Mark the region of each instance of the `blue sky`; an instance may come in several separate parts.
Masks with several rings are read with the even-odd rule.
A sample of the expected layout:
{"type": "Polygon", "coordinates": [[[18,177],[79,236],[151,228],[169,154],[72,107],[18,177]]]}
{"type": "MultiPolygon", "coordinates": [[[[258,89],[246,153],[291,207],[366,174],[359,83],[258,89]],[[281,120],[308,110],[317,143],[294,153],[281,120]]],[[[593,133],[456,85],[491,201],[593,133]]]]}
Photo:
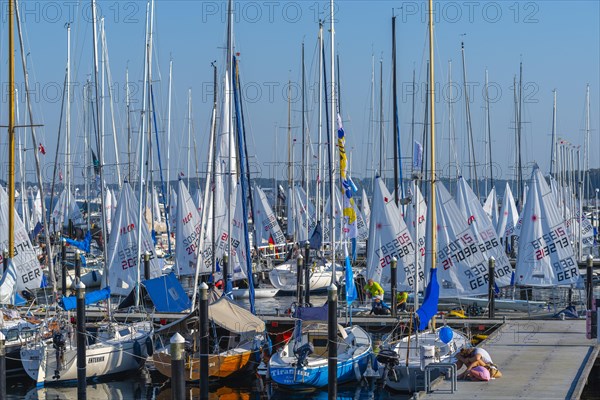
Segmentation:
{"type": "MultiPolygon", "coordinates": [[[[545,172],[549,170],[553,88],[558,92],[557,134],[578,146],[583,144],[585,122],[584,115],[586,83],[591,85],[591,167],[600,168],[600,140],[598,134],[600,94],[600,3],[596,1],[463,1],[436,2],[436,86],[445,96],[438,96],[436,118],[442,174],[449,172],[448,73],[450,59],[455,91],[463,85],[460,43],[465,42],[467,77],[471,91],[471,115],[478,163],[484,164],[484,73],[487,66],[495,100],[491,106],[492,146],[496,174],[507,179],[514,171],[514,130],[513,77],[519,73],[520,60],[524,66],[523,157],[526,163],[537,162],[545,172]]],[[[266,177],[286,178],[286,168],[271,163],[287,161],[287,83],[292,80],[294,89],[300,84],[300,43],[305,42],[307,77],[311,86],[307,117],[312,141],[316,143],[316,50],[319,19],[325,19],[325,42],[329,47],[328,2],[318,1],[236,1],[235,45],[240,54],[246,121],[255,171],[266,177]]],[[[423,120],[425,65],[427,58],[426,3],[422,1],[377,1],[353,0],[336,2],[336,50],[341,60],[342,114],[355,178],[373,174],[370,169],[371,85],[372,55],[375,59],[377,85],[379,81],[379,59],[383,60],[385,136],[391,137],[391,15],[397,15],[398,86],[403,156],[410,156],[411,94],[413,68],[417,78],[416,121],[423,120]]],[[[187,95],[191,87],[193,99],[193,129],[197,152],[192,154],[191,165],[206,160],[212,98],[212,61],[224,67],[226,1],[155,1],[154,84],[163,156],[166,152],[167,93],[169,60],[174,62],[171,155],[171,179],[187,168],[187,95]]],[[[92,72],[90,3],[74,1],[21,1],[22,16],[31,81],[35,83],[34,110],[36,121],[45,125],[38,133],[48,153],[42,158],[46,166],[53,163],[60,112],[60,95],[66,63],[66,22],[72,22],[72,49],[74,96],[72,120],[74,163],[83,163],[83,85],[92,72]]],[[[142,87],[146,1],[98,1],[105,23],[115,101],[116,125],[121,162],[126,158],[125,70],[128,66],[131,85],[142,87]]],[[[460,93],[453,106],[459,163],[467,163],[464,97],[460,93]]],[[[2,89],[2,120],[6,122],[6,2],[2,3],[0,42],[2,89]]],[[[291,121],[294,137],[300,142],[301,103],[295,89],[291,121]]],[[[106,137],[107,164],[113,162],[112,137],[106,137]]],[[[0,158],[5,177],[6,140],[3,134],[0,158]]],[[[106,125],[110,128],[110,108],[106,99],[106,125]]],[[[134,97],[139,111],[141,88],[134,97]]],[[[22,66],[17,58],[17,71],[22,66]]]]}

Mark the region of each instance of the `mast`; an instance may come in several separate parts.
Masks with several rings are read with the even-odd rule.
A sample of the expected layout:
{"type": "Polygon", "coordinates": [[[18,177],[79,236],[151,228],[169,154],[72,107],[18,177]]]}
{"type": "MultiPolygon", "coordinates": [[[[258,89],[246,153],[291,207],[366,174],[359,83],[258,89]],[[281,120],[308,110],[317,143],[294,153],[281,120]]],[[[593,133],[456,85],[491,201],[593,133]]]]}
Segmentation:
{"type": "Polygon", "coordinates": [[[590,93],[589,82],[586,87],[586,115],[584,149],[584,161],[585,175],[583,180],[584,182],[585,198],[590,199],[590,195],[589,191],[591,182],[590,180],[589,163],[589,149],[591,148],[590,135],[590,93]]]}
{"type": "MultiPolygon", "coordinates": [[[[229,120],[227,124],[228,128],[228,152],[229,174],[227,180],[228,193],[227,194],[228,204],[231,204],[236,200],[232,198],[232,190],[235,168],[233,156],[235,150],[233,148],[233,103],[229,95],[228,108],[228,116],[229,120]]],[[[227,51],[227,58],[226,62],[227,70],[227,76],[230,93],[234,90],[232,83],[233,75],[233,2],[229,0],[228,9],[227,51]]],[[[229,293],[230,289],[231,266],[233,261],[232,252],[232,243],[231,239],[232,225],[232,211],[230,207],[228,214],[228,225],[227,252],[229,263],[227,271],[223,271],[224,284],[224,293],[229,293]]]]}
{"type": "Polygon", "coordinates": [[[430,61],[429,66],[429,76],[430,88],[429,92],[430,114],[430,147],[431,151],[430,158],[430,172],[431,176],[430,189],[430,201],[428,206],[431,210],[429,221],[431,236],[431,269],[436,269],[437,239],[437,231],[435,181],[435,95],[434,62],[433,25],[433,0],[429,0],[429,57],[430,61]]]}
{"type": "MultiPolygon", "coordinates": [[[[375,151],[375,132],[376,128],[375,109],[375,63],[374,54],[372,54],[372,63],[371,86],[371,108],[370,113],[371,121],[371,125],[369,141],[370,147],[370,170],[373,175],[370,176],[371,180],[371,192],[375,191],[374,190],[374,169],[375,161],[374,163],[375,151]]],[[[367,163],[367,169],[369,166],[367,163]]]]}
{"type": "Polygon", "coordinates": [[[322,200],[321,185],[321,181],[323,180],[322,155],[322,128],[323,124],[322,119],[322,86],[323,58],[323,23],[320,19],[319,24],[318,40],[319,44],[318,67],[318,123],[318,157],[317,170],[316,193],[316,204],[317,220],[322,222],[322,211],[321,204],[322,200]]]}
{"type": "Polygon", "coordinates": [[[126,99],[127,121],[127,154],[128,172],[127,177],[128,175],[128,181],[131,182],[131,132],[130,99],[129,83],[128,66],[126,72],[126,99]]]}
{"type": "MultiPolygon", "coordinates": [[[[485,88],[486,104],[486,115],[487,125],[486,123],[487,132],[488,150],[489,154],[490,184],[491,188],[494,188],[493,164],[492,159],[492,151],[491,128],[490,108],[489,99],[489,93],[488,72],[486,68],[485,74],[486,84],[485,88]]],[[[486,194],[487,196],[487,189],[486,194]]]]}
{"type": "Polygon", "coordinates": [[[192,91],[190,87],[188,90],[188,143],[187,150],[188,148],[187,155],[187,168],[186,172],[187,178],[187,185],[188,191],[190,188],[190,154],[192,151],[191,147],[192,127],[192,91]]]}
{"type": "Polygon", "coordinates": [[[171,58],[169,65],[169,75],[168,98],[167,127],[167,168],[166,191],[166,196],[168,201],[163,202],[166,204],[165,208],[170,209],[171,203],[170,178],[171,178],[170,171],[170,151],[171,129],[171,121],[172,99],[172,81],[173,61],[171,58]]]}
{"type": "Polygon", "coordinates": [[[379,161],[380,159],[379,168],[379,173],[384,183],[385,183],[385,178],[384,171],[385,167],[384,150],[384,125],[383,98],[383,56],[380,59],[380,114],[379,119],[380,127],[380,150],[379,161]]]}
{"type": "MultiPolygon", "coordinates": [[[[70,158],[71,152],[70,146],[71,140],[71,90],[70,86],[71,76],[70,45],[71,39],[71,29],[70,24],[67,24],[67,66],[66,70],[67,75],[66,84],[66,111],[65,130],[66,134],[65,147],[65,173],[67,192],[69,197],[71,194],[71,162],[70,158]]],[[[67,202],[69,198],[67,197],[67,202]]]]}
{"type": "Polygon", "coordinates": [[[518,122],[517,129],[518,151],[518,169],[519,195],[518,193],[519,203],[518,209],[519,213],[522,210],[524,199],[523,200],[524,185],[522,173],[522,150],[521,144],[522,122],[522,87],[523,67],[523,63],[520,62],[519,90],[518,102],[518,122]]]}
{"type": "Polygon", "coordinates": [[[557,147],[556,138],[556,120],[557,92],[555,88],[553,91],[553,104],[552,127],[551,151],[550,175],[552,178],[556,172],[555,170],[556,158],[556,145],[557,147]]]}
{"type": "Polygon", "coordinates": [[[15,51],[14,46],[14,1],[8,0],[8,11],[8,34],[9,44],[8,48],[9,68],[9,83],[8,87],[9,95],[9,106],[8,147],[9,147],[8,170],[8,255],[11,260],[14,256],[14,247],[15,205],[15,122],[16,116],[15,103],[15,64],[14,55],[15,51]]]}
{"type": "MultiPolygon", "coordinates": [[[[216,202],[216,197],[215,193],[216,185],[216,148],[217,136],[216,132],[217,106],[217,101],[218,97],[217,90],[217,67],[214,61],[212,64],[213,70],[213,124],[211,133],[212,137],[212,142],[210,145],[212,148],[212,160],[209,156],[209,161],[212,165],[212,174],[211,178],[212,182],[212,205],[211,216],[212,220],[211,229],[211,238],[212,270],[211,271],[213,278],[216,272],[216,248],[215,244],[216,240],[216,226],[215,222],[216,202]]],[[[204,195],[207,196],[208,192],[204,195]]],[[[207,183],[208,181],[208,175],[207,177],[207,183]]]]}
{"type": "Polygon", "coordinates": [[[335,213],[335,160],[334,162],[335,147],[334,132],[336,132],[336,95],[335,90],[336,86],[335,81],[335,50],[334,9],[334,0],[330,0],[330,5],[330,39],[331,75],[331,103],[332,107],[331,118],[331,125],[330,138],[329,142],[331,155],[330,160],[330,207],[330,232],[332,265],[332,275],[331,284],[335,284],[335,217],[334,219],[335,213]]]}
{"type": "Polygon", "coordinates": [[[480,195],[479,188],[479,184],[477,176],[476,163],[474,144],[470,111],[470,102],[468,90],[467,81],[465,57],[464,42],[461,42],[461,50],[463,70],[463,76],[465,99],[466,125],[469,144],[469,174],[471,182],[470,183],[472,188],[474,188],[478,199],[480,195]],[[475,182],[475,186],[473,186],[473,178],[475,182]]]}
{"type": "MultiPolygon", "coordinates": [[[[104,246],[103,247],[103,255],[105,260],[108,260],[107,225],[106,210],[105,203],[106,201],[103,168],[103,149],[101,145],[101,132],[98,125],[96,144],[97,144],[98,152],[100,180],[101,198],[100,200],[102,209],[102,234],[104,246]]],[[[95,93],[96,103],[95,112],[98,122],[100,117],[98,93],[98,63],[97,40],[96,13],[96,7],[95,0],[92,0],[92,15],[93,37],[94,80],[95,84],[95,93]]],[[[109,278],[107,268],[105,263],[105,278],[106,286],[109,286],[109,278]]],[[[107,308],[109,317],[110,319],[111,313],[110,298],[108,298],[108,306],[107,308]]]]}
{"type": "Polygon", "coordinates": [[[399,194],[400,186],[399,188],[398,165],[399,162],[398,145],[399,138],[397,109],[396,64],[396,35],[395,31],[396,27],[396,18],[394,15],[392,18],[392,67],[393,65],[392,77],[393,85],[392,89],[393,93],[393,137],[394,171],[394,200],[397,207],[399,207],[399,194]]]}
{"type": "MultiPolygon", "coordinates": [[[[414,148],[415,142],[414,134],[415,120],[415,81],[416,75],[414,67],[413,69],[412,92],[412,101],[411,124],[411,146],[413,146],[414,148]]],[[[411,177],[413,177],[415,172],[414,170],[415,168],[415,161],[413,158],[413,162],[411,164],[411,177]]],[[[413,151],[413,155],[414,157],[414,153],[413,151]]]]}
{"type": "MultiPolygon", "coordinates": [[[[306,148],[307,140],[306,142],[305,119],[305,79],[304,42],[302,42],[301,67],[302,71],[301,94],[301,112],[302,142],[302,173],[301,177],[302,181],[302,185],[307,189],[306,162],[306,148]]],[[[307,194],[308,196],[308,190],[306,190],[307,194]]]]}

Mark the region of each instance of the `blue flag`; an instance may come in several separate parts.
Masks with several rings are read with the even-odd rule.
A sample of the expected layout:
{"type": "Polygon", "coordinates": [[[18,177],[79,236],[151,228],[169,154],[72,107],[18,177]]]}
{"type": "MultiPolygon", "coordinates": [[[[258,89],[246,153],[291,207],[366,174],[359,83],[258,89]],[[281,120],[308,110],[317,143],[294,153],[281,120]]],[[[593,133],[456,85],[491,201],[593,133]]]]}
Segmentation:
{"type": "Polygon", "coordinates": [[[416,313],[418,316],[418,320],[416,321],[418,330],[425,330],[431,318],[436,315],[438,311],[439,293],[439,285],[437,279],[437,269],[431,269],[429,284],[426,289],[425,296],[423,303],[416,313]]]}

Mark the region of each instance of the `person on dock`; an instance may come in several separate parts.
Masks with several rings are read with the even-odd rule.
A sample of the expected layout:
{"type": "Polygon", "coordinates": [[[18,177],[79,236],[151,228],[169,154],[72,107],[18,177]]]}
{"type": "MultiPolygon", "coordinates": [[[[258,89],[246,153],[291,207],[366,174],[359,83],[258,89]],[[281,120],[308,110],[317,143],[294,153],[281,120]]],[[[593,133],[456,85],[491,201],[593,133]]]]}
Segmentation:
{"type": "Polygon", "coordinates": [[[366,294],[368,298],[372,298],[373,300],[372,308],[369,314],[382,315],[386,315],[389,311],[389,306],[383,302],[384,291],[380,284],[376,282],[371,278],[367,280],[367,284],[363,289],[366,294]]]}
{"type": "Polygon", "coordinates": [[[408,298],[408,293],[404,291],[400,292],[396,295],[396,300],[397,310],[400,311],[406,311],[406,309],[408,298]]]}
{"type": "Polygon", "coordinates": [[[456,356],[457,360],[457,372],[464,366],[468,367],[464,372],[457,376],[458,379],[463,379],[471,377],[471,371],[476,367],[483,367],[489,370],[491,377],[498,378],[502,375],[493,362],[488,352],[484,348],[469,347],[471,348],[463,347],[456,356]]]}

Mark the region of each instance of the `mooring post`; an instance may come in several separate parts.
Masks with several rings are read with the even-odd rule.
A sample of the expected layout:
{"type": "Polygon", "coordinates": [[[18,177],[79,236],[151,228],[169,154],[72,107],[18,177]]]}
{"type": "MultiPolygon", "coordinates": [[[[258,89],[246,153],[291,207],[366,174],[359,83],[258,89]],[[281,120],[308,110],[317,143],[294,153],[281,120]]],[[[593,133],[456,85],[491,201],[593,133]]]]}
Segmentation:
{"type": "Polygon", "coordinates": [[[304,266],[305,270],[304,287],[303,285],[305,299],[304,301],[305,305],[310,303],[310,296],[309,292],[310,288],[310,277],[309,273],[310,259],[310,242],[307,240],[305,243],[305,247],[304,266]]]}
{"type": "Polygon", "coordinates": [[[332,283],[328,289],[328,400],[337,400],[337,360],[338,356],[337,347],[337,334],[338,330],[337,323],[337,305],[338,297],[336,284],[332,283]]]}
{"type": "Polygon", "coordinates": [[[586,290],[587,306],[587,310],[592,310],[593,298],[593,257],[591,254],[586,257],[586,290]]]}
{"type": "Polygon", "coordinates": [[[200,399],[208,399],[209,393],[209,359],[208,355],[209,351],[209,329],[208,306],[208,285],[203,282],[200,286],[200,305],[199,309],[200,331],[200,399]]]}
{"type": "Polygon", "coordinates": [[[172,396],[172,400],[184,400],[186,396],[185,391],[185,380],[184,357],[185,339],[179,333],[175,333],[172,337],[170,341],[171,365],[171,374],[172,396]]]}
{"type": "Polygon", "coordinates": [[[227,294],[227,290],[228,284],[227,286],[229,275],[228,254],[224,254],[222,259],[223,263],[222,268],[223,290],[224,293],[227,294]]]}
{"type": "Polygon", "coordinates": [[[495,317],[495,259],[492,255],[488,261],[489,268],[488,275],[488,284],[489,282],[488,291],[488,302],[489,300],[488,317],[491,319],[495,317]]]}
{"type": "Polygon", "coordinates": [[[392,256],[390,273],[391,277],[391,294],[392,298],[391,309],[392,316],[395,318],[397,315],[397,304],[396,300],[397,294],[397,258],[392,256]]]}
{"type": "Polygon", "coordinates": [[[85,309],[85,285],[77,278],[75,287],[77,295],[76,305],[77,321],[76,319],[77,339],[77,392],[78,400],[86,400],[86,389],[87,385],[86,380],[86,331],[85,326],[86,322],[85,309]]]}
{"type": "Polygon", "coordinates": [[[301,253],[296,260],[297,266],[297,302],[298,306],[302,306],[303,294],[303,267],[304,263],[303,262],[304,258],[301,253]]]}
{"type": "Polygon", "coordinates": [[[75,273],[75,282],[79,282],[81,279],[81,264],[80,260],[81,254],[80,250],[76,250],[75,253],[74,267],[75,273]]]}

